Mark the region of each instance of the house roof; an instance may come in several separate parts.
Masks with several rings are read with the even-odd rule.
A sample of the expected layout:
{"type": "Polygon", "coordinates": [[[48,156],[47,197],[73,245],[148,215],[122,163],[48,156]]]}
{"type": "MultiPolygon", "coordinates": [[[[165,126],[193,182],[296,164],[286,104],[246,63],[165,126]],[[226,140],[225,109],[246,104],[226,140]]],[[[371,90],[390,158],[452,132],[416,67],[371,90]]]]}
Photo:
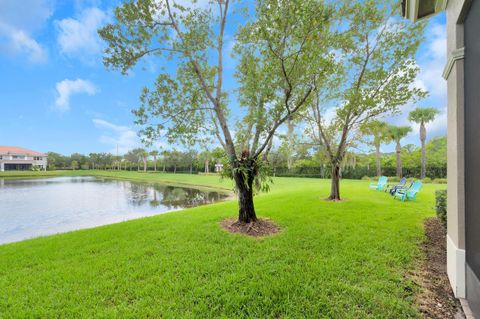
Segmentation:
{"type": "Polygon", "coordinates": [[[47,156],[46,154],[34,151],[19,147],[13,146],[0,146],[0,155],[19,155],[38,156],[47,156]]]}

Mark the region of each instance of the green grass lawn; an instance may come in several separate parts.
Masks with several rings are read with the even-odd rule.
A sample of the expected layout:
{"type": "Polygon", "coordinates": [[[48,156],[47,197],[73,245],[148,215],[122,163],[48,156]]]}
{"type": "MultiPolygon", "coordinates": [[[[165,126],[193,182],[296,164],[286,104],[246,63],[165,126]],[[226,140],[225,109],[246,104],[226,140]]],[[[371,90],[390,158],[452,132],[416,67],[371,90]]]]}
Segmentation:
{"type": "MultiPolygon", "coordinates": [[[[421,255],[418,245],[423,239],[423,218],[434,215],[434,190],[446,185],[426,185],[415,203],[395,201],[386,194],[369,190],[367,181],[342,181],[343,195],[347,200],[338,204],[321,200],[328,195],[329,181],[316,179],[276,178],[271,193],[255,197],[257,214],[274,220],[282,229],[281,233],[262,239],[258,239],[227,233],[218,226],[219,221],[236,214],[238,204],[234,201],[199,207],[174,213],[0,246],[0,318],[20,317],[37,318],[94,317],[149,318],[233,318],[237,317],[268,318],[406,318],[420,316],[412,300],[417,289],[405,276],[421,255]]],[[[229,181],[220,182],[217,176],[96,172],[100,174],[151,182],[166,181],[232,189],[229,181]]]]}

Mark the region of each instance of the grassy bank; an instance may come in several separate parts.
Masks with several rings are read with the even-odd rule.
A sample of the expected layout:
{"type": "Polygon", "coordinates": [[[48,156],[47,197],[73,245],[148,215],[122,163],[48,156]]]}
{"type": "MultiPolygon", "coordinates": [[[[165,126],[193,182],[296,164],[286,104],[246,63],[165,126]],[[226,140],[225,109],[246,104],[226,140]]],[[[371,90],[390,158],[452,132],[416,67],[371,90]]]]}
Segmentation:
{"type": "Polygon", "coordinates": [[[0,172],[0,178],[13,179],[36,178],[71,176],[92,176],[130,180],[135,181],[155,183],[166,183],[178,185],[186,185],[221,189],[230,191],[234,188],[232,182],[228,180],[223,180],[217,175],[177,174],[170,173],[152,172],[145,173],[134,171],[118,171],[96,170],[60,170],[56,171],[18,171],[0,172]]]}
{"type": "MultiPolygon", "coordinates": [[[[219,221],[236,214],[236,202],[226,202],[138,220],[0,246],[0,317],[75,317],[121,317],[140,318],[144,317],[189,318],[215,317],[290,318],[312,317],[337,318],[405,318],[418,316],[411,291],[417,289],[403,276],[419,256],[418,244],[423,238],[422,219],[434,215],[434,191],[443,185],[426,185],[416,202],[402,203],[391,199],[388,195],[368,190],[368,183],[363,181],[342,181],[343,195],[347,200],[338,204],[321,200],[328,195],[329,182],[324,180],[287,178],[276,178],[271,193],[258,196],[256,200],[257,215],[272,219],[282,227],[281,233],[267,238],[255,239],[227,233],[218,226],[219,221]]],[[[99,172],[101,176],[126,178],[151,182],[168,181],[229,189],[232,185],[216,176],[99,172]]]]}

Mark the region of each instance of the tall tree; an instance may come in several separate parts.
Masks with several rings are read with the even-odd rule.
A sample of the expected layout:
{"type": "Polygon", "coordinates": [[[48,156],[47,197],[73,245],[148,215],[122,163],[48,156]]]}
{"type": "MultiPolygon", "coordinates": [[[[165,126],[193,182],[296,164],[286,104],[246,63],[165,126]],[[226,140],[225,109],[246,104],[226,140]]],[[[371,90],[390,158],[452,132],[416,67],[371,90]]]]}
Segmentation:
{"type": "Polygon", "coordinates": [[[419,134],[421,143],[421,179],[425,178],[426,172],[426,149],[425,144],[427,135],[426,134],[426,124],[433,121],[438,114],[439,113],[438,109],[430,107],[422,108],[419,107],[409,113],[409,120],[416,123],[420,125],[420,130],[419,134]]]}
{"type": "Polygon", "coordinates": [[[185,158],[185,161],[186,163],[189,167],[190,174],[193,174],[193,166],[198,158],[198,153],[194,150],[189,150],[183,154],[185,158]]]}
{"type": "Polygon", "coordinates": [[[293,167],[294,157],[293,158],[294,152],[294,148],[297,141],[296,140],[294,132],[295,128],[295,122],[293,118],[294,117],[289,117],[286,122],[287,126],[287,131],[286,138],[285,140],[288,152],[287,153],[287,168],[290,169],[293,167]]]}
{"type": "Polygon", "coordinates": [[[146,150],[142,148],[136,148],[134,149],[129,151],[125,156],[126,159],[133,163],[137,164],[137,171],[140,171],[140,162],[144,160],[145,156],[149,155],[148,154],[146,150]]]}
{"type": "Polygon", "coordinates": [[[100,155],[97,153],[90,153],[89,155],[89,159],[91,163],[91,167],[94,169],[98,169],[100,164],[100,155]]]}
{"type": "Polygon", "coordinates": [[[66,168],[67,164],[66,163],[66,157],[60,154],[53,152],[49,152],[47,153],[48,159],[48,167],[50,170],[54,170],[62,168],[66,168]]]}
{"type": "Polygon", "coordinates": [[[131,170],[131,166],[130,164],[138,164],[138,156],[137,151],[138,149],[128,151],[124,156],[124,159],[129,163],[129,170],[131,170]]]}
{"type": "Polygon", "coordinates": [[[166,150],[165,150],[161,152],[162,160],[162,164],[163,168],[162,170],[164,174],[166,171],[166,167],[168,160],[169,152],[166,150]]]}
{"type": "Polygon", "coordinates": [[[79,167],[79,163],[75,160],[71,161],[71,162],[70,166],[72,170],[77,170],[79,167]]]}
{"type": "Polygon", "coordinates": [[[209,170],[210,162],[212,159],[212,153],[207,149],[204,150],[204,151],[199,154],[200,159],[204,162],[204,173],[210,173],[210,168],[209,170]]]}
{"type": "Polygon", "coordinates": [[[388,128],[388,134],[390,138],[396,145],[395,152],[396,150],[396,169],[397,175],[400,179],[401,178],[403,174],[402,170],[401,151],[402,149],[401,144],[401,140],[408,135],[409,132],[411,132],[411,127],[407,126],[398,126],[390,125],[388,128]]]}
{"type": "Polygon", "coordinates": [[[77,168],[81,168],[85,165],[87,164],[87,157],[82,154],[76,153],[74,153],[70,155],[70,160],[72,161],[76,161],[77,163],[77,168]]]}
{"type": "Polygon", "coordinates": [[[375,148],[376,166],[376,175],[380,177],[382,173],[381,170],[381,157],[380,148],[382,143],[388,141],[388,127],[386,123],[378,120],[373,120],[366,123],[361,127],[361,133],[372,136],[373,138],[372,144],[373,144],[375,148]]]}
{"type": "Polygon", "coordinates": [[[177,167],[181,159],[181,155],[182,155],[179,151],[175,150],[171,150],[173,151],[168,152],[166,159],[167,163],[169,166],[173,166],[173,172],[175,175],[177,171],[177,167]]]}
{"type": "Polygon", "coordinates": [[[347,151],[360,136],[359,130],[363,124],[384,114],[399,112],[400,107],[409,102],[414,102],[427,94],[414,85],[419,69],[415,62],[415,55],[423,37],[424,23],[411,24],[403,19],[392,18],[399,13],[399,8],[393,1],[375,0],[355,1],[344,15],[345,21],[338,24],[338,28],[347,28],[341,48],[336,53],[337,61],[336,65],[337,71],[330,80],[330,85],[316,90],[316,95],[311,106],[308,118],[310,125],[307,132],[317,144],[322,145],[326,152],[331,169],[331,188],[328,200],[340,200],[340,169],[347,151]]]}
{"type": "Polygon", "coordinates": [[[150,140],[164,134],[172,141],[176,140],[188,144],[207,135],[214,135],[227,153],[229,167],[226,171],[235,182],[239,200],[239,221],[249,223],[257,220],[253,202],[254,184],[264,188],[267,180],[262,162],[263,156],[271,147],[274,134],[283,123],[305,106],[315,87],[330,68],[332,56],[327,54],[331,48],[328,42],[332,11],[321,2],[314,0],[295,0],[289,1],[257,0],[255,19],[251,19],[237,34],[236,51],[240,61],[237,74],[240,85],[241,106],[248,108],[245,117],[240,117],[239,122],[241,126],[248,128],[241,140],[233,137],[231,127],[234,120],[233,113],[224,84],[225,32],[231,17],[229,0],[211,0],[206,8],[195,6],[183,6],[169,0],[132,0],[116,8],[114,13],[115,22],[98,31],[108,45],[105,51],[104,64],[125,74],[143,58],[149,56],[165,67],[158,76],[153,89],[145,88],[141,96],[142,106],[134,112],[137,117],[137,123],[143,126],[142,134],[150,140]],[[173,72],[168,72],[172,65],[177,69],[173,72]]]}
{"type": "Polygon", "coordinates": [[[144,149],[140,149],[139,151],[139,155],[143,162],[143,168],[144,172],[147,172],[148,160],[149,152],[144,149]]]}
{"type": "Polygon", "coordinates": [[[156,173],[157,169],[157,156],[159,155],[159,151],[155,150],[153,150],[149,153],[151,154],[149,155],[153,157],[154,165],[154,170],[156,173]]]}

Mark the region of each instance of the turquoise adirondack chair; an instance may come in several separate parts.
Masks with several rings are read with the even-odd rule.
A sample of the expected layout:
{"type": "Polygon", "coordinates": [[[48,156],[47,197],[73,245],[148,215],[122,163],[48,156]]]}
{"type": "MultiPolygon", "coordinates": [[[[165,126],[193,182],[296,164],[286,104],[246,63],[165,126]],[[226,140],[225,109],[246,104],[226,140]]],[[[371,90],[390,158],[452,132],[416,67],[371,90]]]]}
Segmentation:
{"type": "Polygon", "coordinates": [[[382,191],[386,186],[388,179],[389,178],[385,176],[381,176],[378,181],[377,183],[371,183],[370,185],[370,189],[374,189],[378,191],[382,191]]]}
{"type": "Polygon", "coordinates": [[[394,198],[400,198],[403,202],[406,199],[415,201],[416,199],[417,193],[421,190],[422,186],[422,182],[418,180],[417,180],[407,189],[397,189],[394,195],[394,198]]]}

